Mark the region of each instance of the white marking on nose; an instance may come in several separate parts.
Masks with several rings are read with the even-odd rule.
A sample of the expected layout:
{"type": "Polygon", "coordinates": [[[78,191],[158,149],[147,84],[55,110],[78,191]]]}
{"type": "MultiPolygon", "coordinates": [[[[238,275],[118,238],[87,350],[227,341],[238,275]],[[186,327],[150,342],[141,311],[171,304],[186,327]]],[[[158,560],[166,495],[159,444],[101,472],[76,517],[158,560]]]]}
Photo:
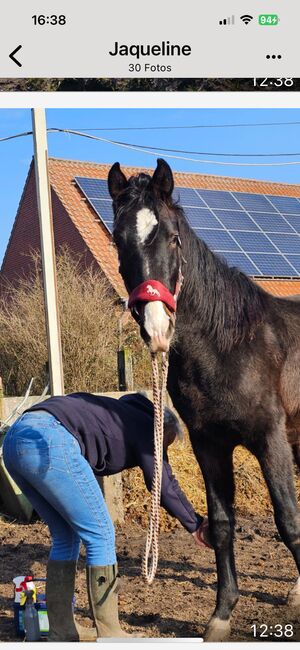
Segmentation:
{"type": "Polygon", "coordinates": [[[169,328],[170,320],[166,313],[162,301],[156,301],[147,303],[144,310],[144,326],[150,338],[161,336],[165,337],[169,328]]]}
{"type": "Polygon", "coordinates": [[[155,226],[158,222],[156,217],[154,213],[147,208],[143,208],[137,212],[137,222],[136,220],[137,233],[140,243],[144,243],[149,235],[152,231],[155,226]]]}

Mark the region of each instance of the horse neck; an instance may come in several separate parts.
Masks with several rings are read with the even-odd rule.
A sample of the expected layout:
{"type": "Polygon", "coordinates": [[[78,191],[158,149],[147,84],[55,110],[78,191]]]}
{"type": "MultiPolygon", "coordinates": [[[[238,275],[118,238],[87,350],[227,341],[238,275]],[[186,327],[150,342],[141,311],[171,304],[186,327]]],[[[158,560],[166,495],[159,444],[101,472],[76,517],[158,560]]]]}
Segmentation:
{"type": "Polygon", "coordinates": [[[252,339],[258,326],[263,321],[269,298],[267,294],[236,268],[230,268],[211,251],[204,242],[198,238],[183,218],[181,226],[183,249],[183,256],[187,261],[183,268],[184,280],[178,302],[179,335],[184,333],[188,327],[193,326],[202,337],[206,337],[214,341],[220,352],[225,352],[231,349],[233,345],[247,338],[252,339]]]}

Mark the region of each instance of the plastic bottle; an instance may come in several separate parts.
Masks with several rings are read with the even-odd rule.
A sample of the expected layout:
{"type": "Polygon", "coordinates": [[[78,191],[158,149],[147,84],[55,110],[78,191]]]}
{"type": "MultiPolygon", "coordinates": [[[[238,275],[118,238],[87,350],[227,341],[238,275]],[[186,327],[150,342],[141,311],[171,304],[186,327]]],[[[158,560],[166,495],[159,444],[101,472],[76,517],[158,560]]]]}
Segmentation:
{"type": "MultiPolygon", "coordinates": [[[[23,601],[23,593],[27,590],[32,590],[36,593],[35,587],[32,576],[27,575],[25,576],[18,576],[13,579],[14,587],[14,597],[15,595],[14,602],[23,605],[25,602],[25,597],[23,601]]],[[[35,600],[35,595],[32,599],[35,600]]]]}
{"type": "Polygon", "coordinates": [[[34,593],[33,590],[25,591],[26,597],[24,616],[24,626],[26,637],[26,641],[31,642],[40,640],[40,631],[38,613],[36,609],[33,601],[33,597],[34,593]]]}

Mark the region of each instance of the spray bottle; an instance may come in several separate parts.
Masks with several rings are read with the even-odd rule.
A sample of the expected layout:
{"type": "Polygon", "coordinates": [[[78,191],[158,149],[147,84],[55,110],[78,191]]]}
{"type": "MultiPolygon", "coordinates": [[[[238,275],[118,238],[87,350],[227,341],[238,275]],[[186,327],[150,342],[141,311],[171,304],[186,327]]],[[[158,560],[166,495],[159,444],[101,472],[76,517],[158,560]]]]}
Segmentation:
{"type": "Polygon", "coordinates": [[[24,592],[27,590],[34,590],[34,595],[33,599],[35,602],[36,598],[35,597],[36,591],[32,576],[28,575],[24,576],[17,576],[13,579],[14,587],[14,602],[24,606],[25,601],[25,597],[24,592]]]}
{"type": "Polygon", "coordinates": [[[39,620],[38,613],[35,607],[33,598],[34,594],[33,590],[25,590],[26,599],[24,617],[24,626],[26,637],[26,641],[31,642],[40,640],[40,633],[39,620]]]}

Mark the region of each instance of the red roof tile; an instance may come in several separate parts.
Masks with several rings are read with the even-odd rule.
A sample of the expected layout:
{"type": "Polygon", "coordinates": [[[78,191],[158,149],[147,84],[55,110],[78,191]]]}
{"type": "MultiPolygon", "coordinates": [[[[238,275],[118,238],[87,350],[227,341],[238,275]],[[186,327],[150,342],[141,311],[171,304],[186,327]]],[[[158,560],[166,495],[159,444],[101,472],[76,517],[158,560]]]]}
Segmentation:
{"type": "MultiPolygon", "coordinates": [[[[245,179],[198,174],[187,172],[174,172],[174,178],[176,186],[222,190],[255,193],[262,193],[287,196],[300,196],[300,184],[293,184],[275,183],[267,181],[260,181],[249,179],[245,179]]],[[[111,165],[88,162],[75,161],[55,158],[50,158],[50,166],[55,167],[55,173],[64,176],[69,171],[73,173],[73,177],[79,174],[86,177],[106,179],[111,165]]],[[[123,166],[122,168],[127,177],[142,172],[153,173],[154,168],[144,168],[123,166]]]]}
{"type": "Polygon", "coordinates": [[[300,280],[294,279],[296,280],[256,280],[256,282],[268,292],[276,296],[282,297],[290,295],[295,295],[300,294],[300,280]]]}

